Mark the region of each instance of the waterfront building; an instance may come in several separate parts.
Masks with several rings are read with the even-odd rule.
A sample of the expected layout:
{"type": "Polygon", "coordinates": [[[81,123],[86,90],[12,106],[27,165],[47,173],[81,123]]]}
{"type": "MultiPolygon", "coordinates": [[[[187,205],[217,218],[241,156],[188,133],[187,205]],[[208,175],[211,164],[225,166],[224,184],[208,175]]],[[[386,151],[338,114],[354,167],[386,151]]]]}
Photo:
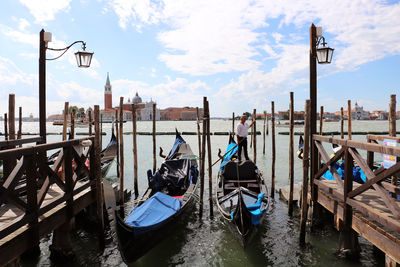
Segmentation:
{"type": "Polygon", "coordinates": [[[363,107],[358,105],[356,101],[354,109],[353,108],[351,113],[352,115],[352,119],[355,120],[368,120],[370,119],[370,115],[368,111],[364,111],[363,107]]]}

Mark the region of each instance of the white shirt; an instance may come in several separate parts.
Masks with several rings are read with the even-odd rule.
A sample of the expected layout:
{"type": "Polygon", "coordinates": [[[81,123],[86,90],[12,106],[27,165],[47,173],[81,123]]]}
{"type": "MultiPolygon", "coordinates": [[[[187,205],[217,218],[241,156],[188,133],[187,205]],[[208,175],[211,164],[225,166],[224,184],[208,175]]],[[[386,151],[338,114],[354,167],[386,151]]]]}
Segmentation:
{"type": "Polygon", "coordinates": [[[238,124],[237,129],[237,135],[240,137],[247,137],[248,133],[248,129],[251,127],[245,122],[244,124],[240,123],[238,124]]]}

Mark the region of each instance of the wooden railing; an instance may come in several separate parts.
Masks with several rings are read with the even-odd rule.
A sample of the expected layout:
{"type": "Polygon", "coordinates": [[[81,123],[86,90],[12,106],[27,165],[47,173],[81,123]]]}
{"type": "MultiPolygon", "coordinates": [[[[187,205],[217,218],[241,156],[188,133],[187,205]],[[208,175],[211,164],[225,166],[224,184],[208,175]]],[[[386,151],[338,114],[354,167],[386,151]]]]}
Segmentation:
{"type": "Polygon", "coordinates": [[[383,168],[374,168],[373,163],[374,153],[389,154],[400,158],[400,148],[381,145],[375,142],[388,138],[393,139],[393,137],[372,136],[368,136],[368,142],[363,142],[329,137],[317,135],[313,135],[313,141],[318,150],[321,160],[320,167],[313,178],[313,185],[324,191],[333,195],[344,202],[343,222],[351,224],[351,214],[353,209],[387,227],[391,230],[400,232],[400,210],[399,201],[389,193],[400,194],[400,188],[395,185],[382,181],[391,177],[398,177],[400,172],[400,162],[387,169],[383,168]],[[374,207],[362,201],[365,197],[365,192],[371,188],[376,196],[383,205],[383,209],[388,212],[379,211],[374,207]],[[353,167],[356,163],[366,176],[366,181],[363,185],[353,182],[353,167]],[[336,185],[334,190],[320,179],[327,170],[330,170],[334,178],[336,185]],[[342,147],[336,152],[332,158],[329,157],[322,143],[336,144],[342,147]],[[344,176],[342,180],[334,164],[340,159],[344,159],[344,176]],[[367,151],[367,161],[362,157],[358,151],[367,151]]]}
{"type": "Polygon", "coordinates": [[[74,213],[73,208],[74,196],[78,194],[89,187],[96,188],[96,183],[95,179],[101,179],[101,177],[95,177],[94,173],[101,173],[101,171],[97,172],[89,171],[100,167],[100,156],[95,153],[94,144],[94,137],[60,142],[56,143],[36,145],[37,146],[16,148],[0,151],[0,160],[11,159],[17,160],[16,165],[8,176],[3,177],[3,183],[0,187],[0,205],[2,212],[0,219],[10,209],[14,210],[15,217],[12,223],[5,224],[1,224],[0,233],[0,240],[23,226],[28,224],[32,233],[34,243],[39,241],[39,228],[36,227],[43,215],[64,202],[67,209],[67,218],[72,218],[74,213]],[[46,155],[48,151],[57,149],[59,153],[54,162],[49,163],[46,155]],[[86,161],[90,164],[89,168],[85,165],[86,161]],[[49,194],[50,187],[52,194],[49,194]]]}

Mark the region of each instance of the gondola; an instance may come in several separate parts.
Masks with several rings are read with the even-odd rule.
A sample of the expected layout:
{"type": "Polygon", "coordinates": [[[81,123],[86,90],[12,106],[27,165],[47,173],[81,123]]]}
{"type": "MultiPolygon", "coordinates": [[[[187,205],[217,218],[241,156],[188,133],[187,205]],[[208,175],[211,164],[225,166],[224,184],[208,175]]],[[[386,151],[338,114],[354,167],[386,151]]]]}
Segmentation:
{"type": "Polygon", "coordinates": [[[175,141],[171,150],[158,170],[153,174],[148,170],[148,187],[142,197],[137,201],[132,210],[125,220],[121,217],[117,209],[114,209],[115,227],[117,234],[119,250],[123,259],[126,263],[134,262],[142,256],[161,241],[175,225],[176,220],[184,211],[189,209],[194,200],[194,194],[197,187],[198,171],[197,161],[190,147],[177,132],[175,141]]]}
{"type": "Polygon", "coordinates": [[[218,210],[231,231],[243,247],[247,246],[251,240],[256,234],[260,225],[265,217],[269,206],[269,201],[268,190],[261,173],[253,161],[249,160],[239,162],[236,160],[238,147],[232,136],[230,136],[228,146],[222,160],[218,174],[216,189],[216,199],[218,210]]]}

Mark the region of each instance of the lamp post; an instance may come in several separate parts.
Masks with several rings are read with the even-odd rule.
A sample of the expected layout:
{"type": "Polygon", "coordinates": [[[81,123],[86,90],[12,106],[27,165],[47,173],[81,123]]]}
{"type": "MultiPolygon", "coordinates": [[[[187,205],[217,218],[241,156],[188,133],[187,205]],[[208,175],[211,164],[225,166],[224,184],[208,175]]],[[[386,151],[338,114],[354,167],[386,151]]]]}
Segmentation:
{"type": "Polygon", "coordinates": [[[332,59],[334,49],[326,46],[325,38],[322,35],[322,27],[316,27],[313,23],[310,28],[310,107],[310,121],[311,125],[310,130],[311,158],[311,175],[310,179],[311,191],[313,203],[317,203],[318,196],[317,193],[317,189],[313,182],[313,176],[317,173],[318,169],[318,151],[316,146],[312,141],[312,136],[316,133],[317,125],[316,127],[317,109],[317,58],[319,64],[330,64],[332,59]]]}
{"type": "Polygon", "coordinates": [[[40,135],[42,139],[41,143],[46,143],[46,60],[54,60],[59,58],[65,54],[72,46],[78,43],[82,43],[82,51],[75,52],[75,56],[77,61],[78,67],[82,67],[86,68],[90,66],[92,57],[94,53],[85,51],[86,47],[86,43],[83,41],[76,41],[64,48],[57,49],[48,47],[48,43],[51,42],[51,32],[45,32],[43,28],[40,32],[39,59],[39,116],[40,122],[39,129],[40,135]],[[58,51],[62,52],[60,55],[54,58],[46,59],[46,50],[58,51]]]}

